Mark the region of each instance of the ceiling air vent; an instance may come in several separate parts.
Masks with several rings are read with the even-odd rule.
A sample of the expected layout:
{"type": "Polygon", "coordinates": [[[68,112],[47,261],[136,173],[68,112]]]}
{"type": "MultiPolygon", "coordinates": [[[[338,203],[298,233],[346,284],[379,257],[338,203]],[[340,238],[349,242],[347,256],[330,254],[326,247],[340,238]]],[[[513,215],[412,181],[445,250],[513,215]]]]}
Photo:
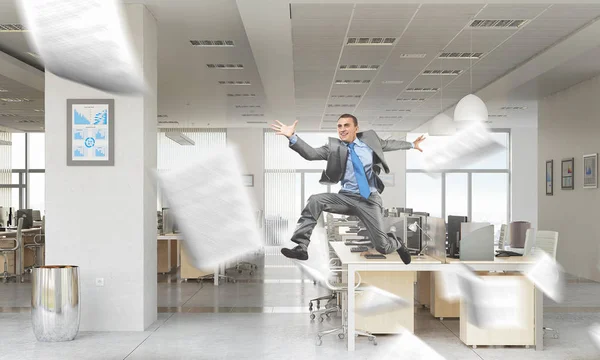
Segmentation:
{"type": "Polygon", "coordinates": [[[508,116],[505,114],[489,114],[488,117],[493,118],[505,118],[508,116]]]}
{"type": "Polygon", "coordinates": [[[500,20],[494,19],[477,19],[470,22],[468,26],[471,28],[484,29],[517,29],[522,27],[527,24],[529,20],[504,19],[500,20]]]}
{"type": "Polygon", "coordinates": [[[248,121],[245,123],[250,124],[267,124],[267,122],[265,121],[248,121]]]}
{"type": "Polygon", "coordinates": [[[389,112],[411,112],[411,110],[407,109],[387,109],[384,111],[389,112]]]}
{"type": "Polygon", "coordinates": [[[0,113],[0,117],[17,117],[18,115],[10,113],[0,113]]]}
{"type": "Polygon", "coordinates": [[[528,107],[524,106],[504,106],[499,109],[503,110],[524,110],[528,107]]]}
{"type": "Polygon", "coordinates": [[[339,69],[342,70],[378,70],[380,66],[380,65],[357,64],[356,64],[353,64],[349,65],[340,65],[339,69]]]}
{"type": "Polygon", "coordinates": [[[8,90],[1,88],[0,89],[0,93],[3,92],[8,92],[8,90]]]}
{"type": "Polygon", "coordinates": [[[35,109],[32,111],[37,112],[41,112],[42,113],[46,111],[43,109],[35,109]]]}
{"type": "Polygon", "coordinates": [[[422,75],[435,75],[452,76],[456,76],[462,73],[462,70],[427,70],[423,71],[422,75]]]}
{"type": "Polygon", "coordinates": [[[232,70],[239,70],[244,69],[244,68],[243,64],[206,64],[207,67],[211,69],[215,69],[232,70]]]}
{"type": "Polygon", "coordinates": [[[248,113],[246,114],[242,114],[243,117],[262,117],[265,115],[263,114],[256,114],[252,113],[248,113]]]}
{"type": "Polygon", "coordinates": [[[160,120],[159,119],[158,124],[179,124],[179,122],[178,121],[170,120],[160,120]]]}
{"type": "Polygon", "coordinates": [[[370,82],[370,80],[335,80],[335,84],[340,85],[348,85],[365,84],[369,84],[370,82]]]}
{"type": "Polygon", "coordinates": [[[386,124],[375,123],[371,124],[373,127],[382,128],[390,128],[394,126],[396,124],[386,124]]]}
{"type": "Polygon", "coordinates": [[[250,81],[219,81],[217,82],[221,85],[251,85],[250,81]]]}
{"type": "Polygon", "coordinates": [[[399,80],[386,80],[382,81],[382,84],[401,84],[405,81],[399,80]]]}
{"type": "Polygon", "coordinates": [[[39,121],[27,119],[22,119],[24,120],[19,120],[18,123],[38,123],[39,121]]]}
{"type": "Polygon", "coordinates": [[[444,52],[439,55],[440,60],[441,59],[480,59],[483,55],[485,53],[479,52],[444,52]]]}
{"type": "Polygon", "coordinates": [[[0,98],[0,101],[5,102],[13,103],[26,102],[32,102],[33,100],[25,98],[0,98]]]}
{"type": "Polygon", "coordinates": [[[257,95],[255,94],[250,94],[232,93],[228,93],[227,96],[230,97],[254,97],[257,95]]]}
{"type": "Polygon", "coordinates": [[[379,119],[401,119],[402,117],[403,116],[395,115],[386,115],[384,116],[379,116],[379,119]]]}
{"type": "Polygon", "coordinates": [[[440,89],[436,87],[432,87],[434,88],[408,88],[403,91],[407,92],[411,92],[426,93],[433,93],[438,91],[440,89]]]}
{"type": "Polygon", "coordinates": [[[425,98],[398,98],[397,101],[402,102],[421,102],[425,101],[425,98]]]}
{"type": "Polygon", "coordinates": [[[360,98],[363,96],[361,95],[331,95],[331,97],[332,99],[337,98],[360,98]]]}
{"type": "Polygon", "coordinates": [[[190,40],[190,43],[195,47],[234,47],[234,41],[232,40],[190,40]]]}
{"type": "Polygon", "coordinates": [[[262,106],[258,105],[235,105],[235,108],[259,108],[262,106]]]}
{"type": "Polygon", "coordinates": [[[393,45],[397,38],[395,37],[348,37],[346,44],[348,46],[372,46],[385,45],[389,46],[393,45]]]}
{"type": "Polygon", "coordinates": [[[328,104],[327,106],[330,108],[347,107],[354,107],[357,105],[353,104],[328,104]]]}
{"type": "Polygon", "coordinates": [[[27,31],[22,24],[0,24],[0,32],[23,32],[27,31]]]}
{"type": "Polygon", "coordinates": [[[333,113],[325,113],[324,116],[329,117],[337,117],[341,114],[333,113]]]}
{"type": "Polygon", "coordinates": [[[164,114],[160,114],[156,116],[159,118],[166,118],[169,116],[164,114]]]}

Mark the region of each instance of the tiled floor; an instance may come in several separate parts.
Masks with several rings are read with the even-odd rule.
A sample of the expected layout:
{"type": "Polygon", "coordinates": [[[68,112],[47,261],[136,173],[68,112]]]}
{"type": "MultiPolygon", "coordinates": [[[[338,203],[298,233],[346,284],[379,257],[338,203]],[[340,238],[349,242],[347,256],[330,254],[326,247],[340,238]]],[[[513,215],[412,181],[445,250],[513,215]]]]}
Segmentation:
{"type": "MultiPolygon", "coordinates": [[[[221,359],[383,359],[397,339],[393,336],[379,336],[376,348],[365,338],[357,339],[357,352],[347,353],[344,342],[335,336],[325,336],[322,347],[314,345],[317,330],[339,325],[339,318],[333,318],[323,323],[309,321],[307,306],[308,299],[328,293],[307,279],[294,267],[287,267],[278,260],[280,267],[263,267],[252,277],[242,274],[236,283],[225,283],[216,288],[208,281],[201,283],[190,281],[186,283],[167,282],[172,276],[162,276],[158,287],[158,321],[144,332],[80,332],[75,341],[64,343],[41,343],[36,341],[31,328],[29,308],[32,284],[0,284],[0,359],[221,359]]],[[[415,335],[448,359],[486,359],[556,359],[583,360],[600,359],[600,353],[593,346],[587,334],[587,328],[594,323],[600,323],[600,283],[570,279],[565,302],[561,304],[545,301],[544,324],[560,331],[559,339],[545,338],[545,351],[521,348],[486,347],[474,349],[466,346],[459,340],[459,320],[436,320],[426,310],[419,310],[415,316],[415,335]]]]}

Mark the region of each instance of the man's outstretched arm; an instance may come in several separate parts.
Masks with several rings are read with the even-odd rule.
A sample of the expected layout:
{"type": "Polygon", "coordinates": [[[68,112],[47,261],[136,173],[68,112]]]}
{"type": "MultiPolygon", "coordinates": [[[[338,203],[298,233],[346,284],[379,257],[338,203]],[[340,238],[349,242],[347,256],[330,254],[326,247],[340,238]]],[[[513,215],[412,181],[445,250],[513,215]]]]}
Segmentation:
{"type": "Polygon", "coordinates": [[[425,136],[421,136],[412,143],[406,141],[389,139],[390,140],[386,140],[380,139],[381,146],[384,152],[389,151],[415,149],[422,152],[423,151],[420,147],[420,143],[425,140],[425,136]]]}
{"type": "Polygon", "coordinates": [[[276,134],[285,136],[289,139],[291,148],[307,160],[327,160],[329,153],[329,146],[325,145],[315,149],[298,137],[295,133],[295,128],[297,124],[297,119],[292,126],[285,125],[277,120],[276,121],[277,124],[271,124],[271,128],[276,131],[276,134]]]}

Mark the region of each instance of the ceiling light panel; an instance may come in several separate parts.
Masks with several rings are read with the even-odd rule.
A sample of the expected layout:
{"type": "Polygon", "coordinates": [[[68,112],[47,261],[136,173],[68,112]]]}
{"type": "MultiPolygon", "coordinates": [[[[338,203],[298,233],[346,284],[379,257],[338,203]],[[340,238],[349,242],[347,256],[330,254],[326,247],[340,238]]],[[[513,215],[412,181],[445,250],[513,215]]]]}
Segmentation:
{"type": "Polygon", "coordinates": [[[0,24],[0,32],[23,32],[27,31],[22,24],[0,24]]]}
{"type": "Polygon", "coordinates": [[[195,47],[234,47],[235,45],[234,41],[232,40],[190,40],[191,45],[195,47]]]}
{"type": "Polygon", "coordinates": [[[399,58],[407,59],[412,58],[412,59],[419,58],[425,58],[426,56],[426,54],[422,53],[403,53],[398,55],[399,58]]]}
{"type": "Polygon", "coordinates": [[[240,86],[247,85],[251,85],[250,81],[219,81],[217,82],[221,85],[233,85],[240,86]]]}
{"type": "Polygon", "coordinates": [[[405,82],[401,80],[385,80],[381,82],[383,83],[382,84],[402,84],[405,82]]]}
{"type": "Polygon", "coordinates": [[[485,53],[479,52],[444,52],[439,55],[440,60],[441,59],[480,59],[483,55],[485,53]]]}
{"type": "Polygon", "coordinates": [[[346,43],[347,46],[386,46],[392,46],[395,42],[397,38],[395,37],[348,37],[346,43]]]}
{"type": "Polygon", "coordinates": [[[352,85],[369,84],[370,82],[370,80],[335,80],[335,84],[340,85],[352,85]]]}
{"type": "Polygon", "coordinates": [[[439,69],[441,70],[424,70],[422,74],[423,75],[429,75],[434,76],[432,75],[443,76],[456,76],[461,74],[463,70],[445,70],[439,69]]]}
{"type": "Polygon", "coordinates": [[[206,64],[207,67],[211,69],[233,70],[239,70],[244,69],[244,68],[243,64],[206,64]]]}
{"type": "Polygon", "coordinates": [[[380,65],[359,64],[353,64],[351,65],[340,65],[339,69],[342,70],[366,70],[375,71],[379,69],[380,65]]]}
{"type": "Polygon", "coordinates": [[[516,29],[521,28],[527,24],[530,20],[520,19],[504,19],[500,20],[494,19],[477,19],[471,21],[468,25],[469,28],[480,29],[516,29]]]}

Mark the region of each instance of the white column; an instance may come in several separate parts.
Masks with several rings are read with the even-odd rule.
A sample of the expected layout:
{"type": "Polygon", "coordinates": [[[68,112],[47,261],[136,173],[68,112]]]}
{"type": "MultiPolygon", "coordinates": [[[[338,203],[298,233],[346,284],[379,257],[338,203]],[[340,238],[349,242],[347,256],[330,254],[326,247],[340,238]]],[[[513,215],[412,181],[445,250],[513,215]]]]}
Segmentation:
{"type": "MultiPolygon", "coordinates": [[[[157,86],[157,37],[156,20],[144,5],[133,4],[125,6],[132,40],[145,75],[149,91],[142,96],[120,96],[99,91],[58,77],[46,71],[45,94],[46,136],[46,264],[68,264],[80,266],[81,278],[81,331],[143,331],[157,319],[156,190],[151,170],[156,168],[157,86]],[[115,99],[115,166],[66,166],[67,127],[66,99],[115,99]],[[104,287],[96,286],[96,278],[104,278],[104,287]]],[[[92,63],[89,71],[94,71],[92,63]]]]}

